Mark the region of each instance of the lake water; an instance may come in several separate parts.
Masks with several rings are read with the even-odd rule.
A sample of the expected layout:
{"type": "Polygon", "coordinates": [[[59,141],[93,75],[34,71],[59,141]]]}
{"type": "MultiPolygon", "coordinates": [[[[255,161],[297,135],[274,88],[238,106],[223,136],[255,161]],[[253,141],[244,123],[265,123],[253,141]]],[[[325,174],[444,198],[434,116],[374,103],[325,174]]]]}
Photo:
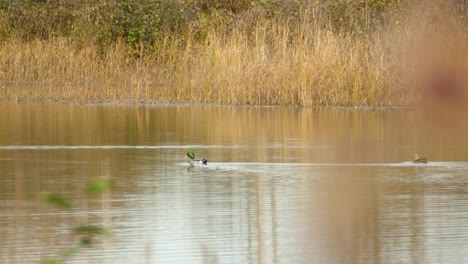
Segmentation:
{"type": "Polygon", "coordinates": [[[468,147],[464,122],[452,122],[448,119],[436,120],[422,111],[407,110],[332,108],[298,108],[187,106],[128,107],[122,106],[85,106],[42,103],[0,103],[0,235],[2,239],[0,250],[0,263],[36,263],[59,255],[78,241],[72,229],[80,225],[99,225],[111,230],[113,236],[97,239],[92,247],[83,249],[66,263],[454,263],[468,263],[468,147]],[[86,185],[92,179],[112,179],[116,187],[96,197],[87,195],[86,185]],[[38,199],[42,192],[58,193],[72,202],[72,209],[66,210],[38,199]],[[208,166],[190,166],[185,155],[189,151],[208,159],[208,166]],[[414,164],[409,161],[415,152],[430,159],[428,164],[414,164]]]}

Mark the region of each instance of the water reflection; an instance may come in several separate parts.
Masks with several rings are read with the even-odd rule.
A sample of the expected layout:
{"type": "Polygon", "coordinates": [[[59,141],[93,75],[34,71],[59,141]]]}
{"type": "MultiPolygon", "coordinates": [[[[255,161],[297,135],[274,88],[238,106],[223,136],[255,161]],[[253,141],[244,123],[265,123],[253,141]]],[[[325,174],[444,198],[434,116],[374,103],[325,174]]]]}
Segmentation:
{"type": "Polygon", "coordinates": [[[338,109],[192,107],[160,107],[148,108],[109,106],[104,107],[43,104],[16,104],[2,103],[0,107],[0,214],[0,231],[5,239],[0,251],[0,263],[33,263],[57,254],[75,241],[70,227],[86,223],[95,223],[112,228],[114,236],[71,259],[71,263],[377,263],[463,263],[468,257],[468,203],[466,198],[467,153],[462,133],[450,133],[450,138],[443,129],[426,132],[434,125],[417,111],[338,109]],[[88,197],[84,191],[87,181],[96,178],[113,179],[118,186],[109,193],[97,198],[88,197]],[[61,193],[73,201],[73,209],[69,211],[58,209],[37,199],[42,190],[61,193]],[[209,159],[209,165],[189,167],[184,154],[189,150],[209,159]],[[417,165],[407,162],[414,151],[429,157],[428,165],[417,165]]]}

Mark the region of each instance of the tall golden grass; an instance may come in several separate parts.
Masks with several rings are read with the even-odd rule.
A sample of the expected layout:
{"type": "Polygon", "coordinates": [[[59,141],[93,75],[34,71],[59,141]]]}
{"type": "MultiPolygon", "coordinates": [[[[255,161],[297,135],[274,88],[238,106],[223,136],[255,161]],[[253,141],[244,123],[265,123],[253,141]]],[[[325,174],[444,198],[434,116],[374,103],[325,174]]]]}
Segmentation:
{"type": "Polygon", "coordinates": [[[362,34],[329,30],[320,23],[309,20],[310,16],[305,11],[301,16],[301,22],[293,26],[286,19],[258,23],[251,29],[235,28],[228,32],[211,31],[204,43],[194,42],[192,37],[182,43],[174,41],[168,35],[157,52],[135,59],[123,42],[112,43],[103,53],[102,48],[92,43],[78,43],[69,39],[57,37],[46,40],[21,41],[13,39],[0,44],[0,98],[6,100],[54,100],[87,103],[115,102],[148,104],[165,102],[188,103],[194,102],[241,105],[290,105],[299,106],[322,105],[371,106],[408,105],[415,103],[419,93],[411,87],[408,65],[408,40],[414,37],[414,29],[404,21],[396,22],[387,28],[362,34]]]}

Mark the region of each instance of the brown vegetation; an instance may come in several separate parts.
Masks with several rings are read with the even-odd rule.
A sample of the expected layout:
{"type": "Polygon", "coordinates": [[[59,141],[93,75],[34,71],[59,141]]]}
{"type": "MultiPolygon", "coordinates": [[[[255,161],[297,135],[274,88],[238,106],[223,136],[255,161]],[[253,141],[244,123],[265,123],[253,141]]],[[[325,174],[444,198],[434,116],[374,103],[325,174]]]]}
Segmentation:
{"type": "MultiPolygon", "coordinates": [[[[421,67],[417,65],[415,51],[424,46],[418,39],[428,34],[433,38],[449,39],[458,50],[465,51],[467,42],[463,19],[455,13],[452,5],[441,8],[400,4],[391,7],[388,1],[351,1],[355,3],[371,3],[376,6],[348,9],[330,4],[340,1],[324,1],[328,6],[310,4],[299,6],[294,10],[283,10],[281,15],[269,14],[277,7],[248,8],[243,4],[226,8],[223,1],[206,1],[214,6],[196,5],[203,1],[195,1],[190,8],[199,12],[191,23],[172,23],[172,27],[142,21],[144,28],[155,26],[158,36],[129,30],[124,36],[108,36],[104,33],[121,32],[117,25],[101,32],[89,30],[98,37],[94,38],[80,31],[81,39],[72,35],[79,33],[61,34],[51,29],[46,33],[29,28],[23,31],[12,28],[0,32],[9,36],[0,43],[0,100],[58,100],[89,103],[103,102],[148,103],[173,102],[182,103],[195,102],[243,105],[365,105],[374,106],[409,105],[417,102],[421,85],[427,78],[426,73],[416,74],[421,67]],[[379,2],[385,2],[386,9],[380,10],[379,2]],[[205,8],[211,12],[202,20],[205,8]],[[225,10],[221,14],[212,10],[225,10]],[[435,25],[442,30],[434,31],[435,25]]],[[[466,68],[458,66],[457,71],[466,73],[466,68]]]]}

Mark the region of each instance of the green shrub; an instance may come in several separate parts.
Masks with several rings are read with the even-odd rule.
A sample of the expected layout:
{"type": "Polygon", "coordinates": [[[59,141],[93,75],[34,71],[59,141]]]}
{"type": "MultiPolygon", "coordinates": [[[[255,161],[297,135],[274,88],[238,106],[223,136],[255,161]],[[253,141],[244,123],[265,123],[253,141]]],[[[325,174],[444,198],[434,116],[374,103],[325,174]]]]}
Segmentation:
{"type": "Polygon", "coordinates": [[[46,39],[52,36],[58,36],[67,35],[71,32],[80,9],[79,3],[72,0],[50,1],[42,1],[26,0],[24,1],[11,1],[11,3],[2,5],[2,9],[7,11],[7,21],[0,21],[3,25],[0,26],[2,28],[10,28],[10,34],[25,40],[36,39],[46,39]]]}
{"type": "Polygon", "coordinates": [[[5,38],[16,36],[23,40],[42,39],[53,37],[69,37],[75,41],[91,41],[98,44],[104,49],[111,43],[122,40],[127,44],[130,52],[136,56],[140,56],[149,51],[157,50],[163,39],[186,38],[187,36],[203,42],[210,30],[228,31],[235,27],[243,26],[247,30],[259,21],[278,20],[288,21],[293,29],[300,23],[301,13],[308,11],[311,23],[323,22],[323,26],[335,31],[368,32],[376,29],[385,24],[389,17],[395,17],[406,8],[408,0],[299,0],[21,0],[0,3],[0,37],[5,38]]]}

